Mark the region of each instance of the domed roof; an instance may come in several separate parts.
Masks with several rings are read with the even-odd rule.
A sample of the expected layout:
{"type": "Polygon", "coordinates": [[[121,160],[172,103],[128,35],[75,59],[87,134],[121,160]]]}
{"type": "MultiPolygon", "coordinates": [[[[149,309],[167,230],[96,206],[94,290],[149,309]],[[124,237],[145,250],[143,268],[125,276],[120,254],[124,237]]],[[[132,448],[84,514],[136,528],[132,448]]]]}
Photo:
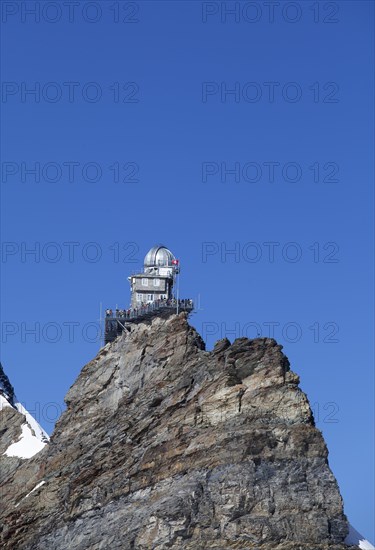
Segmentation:
{"type": "Polygon", "coordinates": [[[146,255],[144,261],[144,267],[173,266],[172,262],[175,258],[171,251],[161,244],[159,244],[152,247],[146,255]]]}

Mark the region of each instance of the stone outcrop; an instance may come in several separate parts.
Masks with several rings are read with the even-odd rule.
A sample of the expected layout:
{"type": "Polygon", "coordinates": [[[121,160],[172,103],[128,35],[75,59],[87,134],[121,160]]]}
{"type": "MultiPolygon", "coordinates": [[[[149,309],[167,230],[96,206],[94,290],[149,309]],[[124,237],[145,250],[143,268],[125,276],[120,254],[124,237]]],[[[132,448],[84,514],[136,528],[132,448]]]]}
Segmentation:
{"type": "MultiPolygon", "coordinates": [[[[49,445],[38,454],[9,471],[2,489],[1,512],[1,540],[3,550],[26,550],[189,549],[348,550],[343,544],[348,528],[337,483],[328,465],[326,446],[321,433],[316,427],[306,395],[299,388],[299,377],[290,370],[289,363],[276,341],[269,338],[222,340],[208,353],[200,336],[188,323],[183,313],[164,320],[156,318],[151,324],[139,324],[100,351],[84,368],[66,396],[67,409],[57,424],[49,445]]],[[[1,456],[0,467],[13,458],[1,456]]]]}

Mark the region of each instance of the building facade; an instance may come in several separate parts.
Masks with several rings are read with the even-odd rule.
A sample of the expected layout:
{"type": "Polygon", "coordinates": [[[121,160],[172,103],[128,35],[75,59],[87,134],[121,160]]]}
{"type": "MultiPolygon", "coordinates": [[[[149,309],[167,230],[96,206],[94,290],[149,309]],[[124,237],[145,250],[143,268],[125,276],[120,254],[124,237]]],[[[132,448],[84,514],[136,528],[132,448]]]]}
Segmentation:
{"type": "Polygon", "coordinates": [[[179,262],[174,256],[170,250],[163,245],[159,244],[152,247],[145,257],[143,272],[131,275],[128,279],[131,287],[131,308],[134,309],[146,304],[151,304],[163,300],[171,300],[173,296],[173,288],[179,269],[179,262]]]}

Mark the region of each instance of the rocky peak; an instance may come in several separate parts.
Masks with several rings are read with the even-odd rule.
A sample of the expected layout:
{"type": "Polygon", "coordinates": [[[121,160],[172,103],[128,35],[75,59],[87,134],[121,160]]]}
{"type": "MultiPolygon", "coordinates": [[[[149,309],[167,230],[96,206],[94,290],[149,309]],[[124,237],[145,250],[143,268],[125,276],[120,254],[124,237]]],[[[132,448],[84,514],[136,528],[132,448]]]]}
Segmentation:
{"type": "Polygon", "coordinates": [[[163,550],[168,548],[190,550],[230,548],[276,550],[348,550],[343,542],[349,530],[338,487],[327,461],[328,452],[321,433],[316,427],[306,395],[299,389],[299,377],[291,371],[289,363],[276,341],[269,338],[222,340],[208,353],[201,338],[182,313],[166,319],[155,318],[151,323],[140,323],[100,350],[97,356],[85,366],[66,396],[67,409],[57,424],[49,446],[14,471],[4,491],[1,517],[3,549],[22,550],[53,549],[97,550],[104,548],[163,550]]]}
{"type": "Polygon", "coordinates": [[[10,382],[8,377],[4,371],[1,362],[0,363],[0,395],[4,397],[9,403],[9,404],[13,406],[14,402],[15,395],[14,393],[14,389],[10,382]]]}

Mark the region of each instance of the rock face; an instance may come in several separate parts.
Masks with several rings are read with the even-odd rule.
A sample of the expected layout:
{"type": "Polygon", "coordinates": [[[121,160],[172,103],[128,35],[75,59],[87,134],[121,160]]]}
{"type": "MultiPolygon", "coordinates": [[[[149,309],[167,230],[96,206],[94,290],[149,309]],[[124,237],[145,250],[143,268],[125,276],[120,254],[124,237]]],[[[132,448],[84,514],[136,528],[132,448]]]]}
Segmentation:
{"type": "Polygon", "coordinates": [[[139,324],[100,351],[96,358],[86,365],[66,396],[67,409],[59,421],[48,446],[12,471],[3,487],[1,507],[2,545],[3,550],[16,550],[183,549],[208,549],[349,550],[343,543],[349,529],[338,487],[327,461],[327,449],[321,433],[316,429],[307,397],[298,387],[299,377],[289,369],[289,362],[274,339],[262,338],[219,341],[212,352],[206,352],[200,336],[188,323],[183,313],[164,320],[156,318],[150,325],[139,324]]]}

